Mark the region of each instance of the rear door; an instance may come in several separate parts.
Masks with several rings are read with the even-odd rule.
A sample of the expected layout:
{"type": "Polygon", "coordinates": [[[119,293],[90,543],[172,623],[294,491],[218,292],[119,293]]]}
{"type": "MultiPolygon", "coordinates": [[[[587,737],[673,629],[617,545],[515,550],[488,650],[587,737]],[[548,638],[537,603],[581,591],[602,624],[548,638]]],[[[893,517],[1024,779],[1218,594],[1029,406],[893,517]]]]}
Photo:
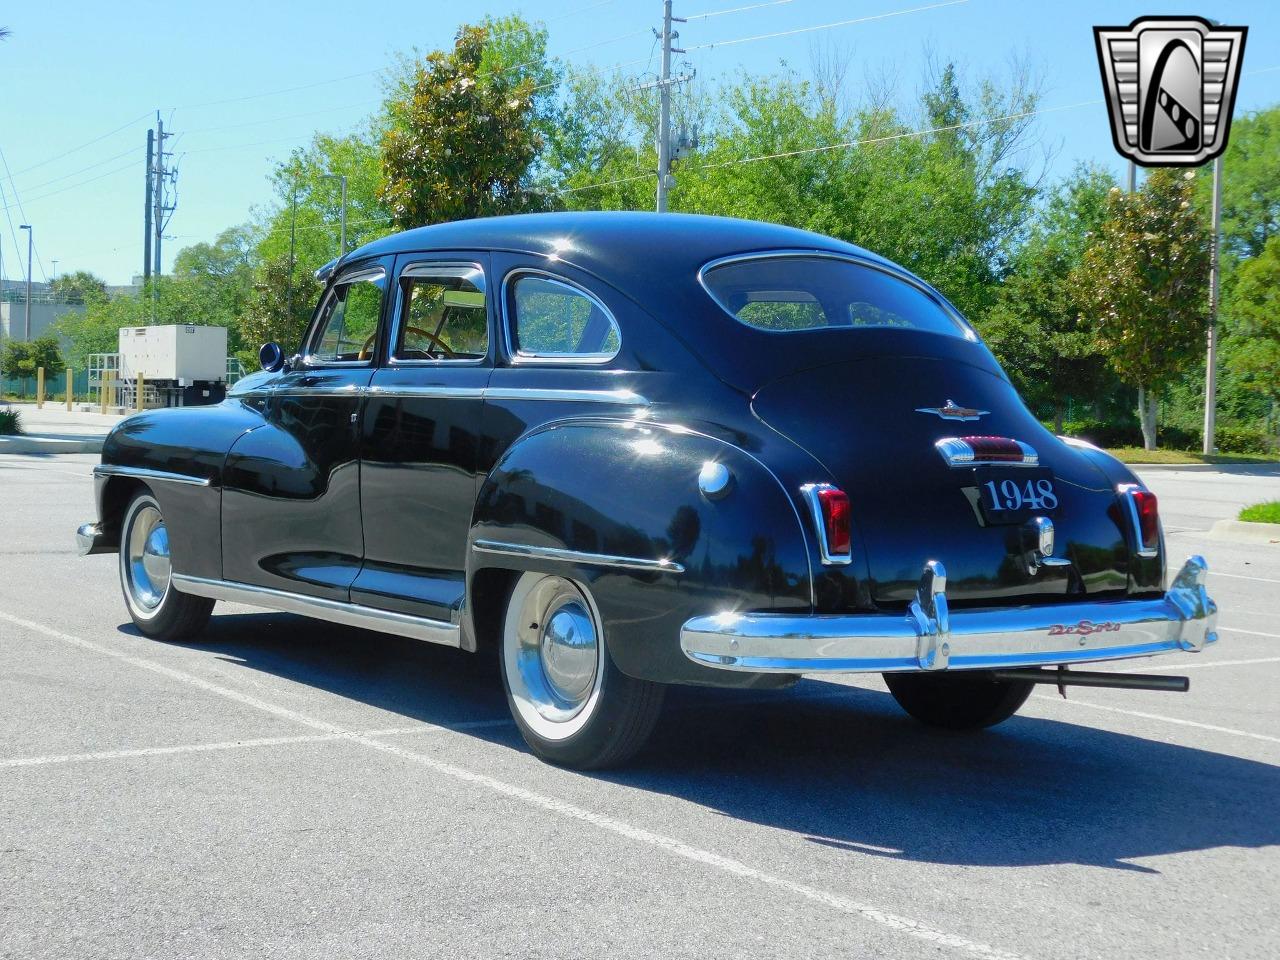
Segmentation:
{"type": "Polygon", "coordinates": [[[371,379],[362,420],[360,494],[365,546],[363,567],[352,588],[353,602],[446,621],[455,620],[462,604],[467,537],[477,493],[477,452],[483,394],[492,370],[493,345],[491,296],[486,277],[488,253],[464,252],[399,255],[384,360],[371,379]]]}

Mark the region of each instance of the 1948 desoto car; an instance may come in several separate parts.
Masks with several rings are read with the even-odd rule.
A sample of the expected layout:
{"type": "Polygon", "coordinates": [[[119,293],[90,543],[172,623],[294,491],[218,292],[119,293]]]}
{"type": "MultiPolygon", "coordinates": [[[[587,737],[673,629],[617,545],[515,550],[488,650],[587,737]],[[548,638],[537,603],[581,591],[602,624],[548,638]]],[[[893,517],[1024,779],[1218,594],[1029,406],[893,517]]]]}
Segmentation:
{"type": "Polygon", "coordinates": [[[95,469],[99,520],[78,530],[82,553],[117,552],[124,599],[140,632],[165,641],[197,634],[220,598],[495,654],[514,718],[531,749],[547,760],[584,769],[622,762],[644,743],[669,683],[772,689],[806,674],[882,672],[895,699],[918,720],[949,728],[987,727],[1014,714],[1036,682],[1185,690],[1185,678],[1068,670],[1069,665],[1200,649],[1217,639],[1203,560],[1191,556],[1165,589],[1165,550],[1155,496],[1122,464],[1090,444],[1054,437],[1031,415],[975,331],[938,291],[893,263],[852,245],[786,227],[708,217],[602,213],[535,215],[440,224],[370,242],[319,271],[325,289],[297,355],[266,344],[261,372],[241,380],[219,406],[140,412],[113,429],[95,469]]]}

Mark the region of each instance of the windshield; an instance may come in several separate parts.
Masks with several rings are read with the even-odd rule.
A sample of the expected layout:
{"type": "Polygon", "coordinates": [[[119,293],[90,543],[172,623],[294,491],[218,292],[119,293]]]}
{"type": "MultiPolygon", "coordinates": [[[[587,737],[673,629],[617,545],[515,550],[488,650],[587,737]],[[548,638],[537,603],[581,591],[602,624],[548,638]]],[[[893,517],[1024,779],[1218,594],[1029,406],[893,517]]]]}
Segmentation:
{"type": "Polygon", "coordinates": [[[832,257],[796,255],[782,255],[729,261],[704,270],[701,281],[718,304],[739,321],[754,328],[776,332],[811,330],[831,327],[854,328],[907,328],[962,337],[972,336],[960,320],[922,289],[875,267],[832,257]]]}

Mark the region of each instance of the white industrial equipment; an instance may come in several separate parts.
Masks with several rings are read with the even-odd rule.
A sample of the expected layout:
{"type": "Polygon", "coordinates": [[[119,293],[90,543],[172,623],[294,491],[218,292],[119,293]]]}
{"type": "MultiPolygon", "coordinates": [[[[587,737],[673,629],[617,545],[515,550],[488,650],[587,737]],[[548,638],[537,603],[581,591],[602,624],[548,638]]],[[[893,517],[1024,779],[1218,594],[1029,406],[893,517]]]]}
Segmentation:
{"type": "Polygon", "coordinates": [[[219,326],[185,325],[161,325],[141,327],[126,327],[119,330],[118,376],[122,393],[121,402],[126,405],[134,398],[139,375],[144,380],[146,405],[190,405],[219,402],[225,394],[227,378],[227,329],[219,326]]]}

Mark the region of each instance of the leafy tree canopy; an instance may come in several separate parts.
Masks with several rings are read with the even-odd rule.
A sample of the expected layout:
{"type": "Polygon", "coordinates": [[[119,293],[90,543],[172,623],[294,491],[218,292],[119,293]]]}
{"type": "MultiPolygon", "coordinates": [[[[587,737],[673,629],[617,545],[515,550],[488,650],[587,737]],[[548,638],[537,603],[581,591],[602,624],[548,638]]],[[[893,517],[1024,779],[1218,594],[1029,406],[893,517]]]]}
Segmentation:
{"type": "Polygon", "coordinates": [[[54,278],[50,283],[50,290],[54,297],[70,303],[81,304],[90,299],[104,297],[106,293],[106,282],[90,272],[81,270],[54,278]]]}

